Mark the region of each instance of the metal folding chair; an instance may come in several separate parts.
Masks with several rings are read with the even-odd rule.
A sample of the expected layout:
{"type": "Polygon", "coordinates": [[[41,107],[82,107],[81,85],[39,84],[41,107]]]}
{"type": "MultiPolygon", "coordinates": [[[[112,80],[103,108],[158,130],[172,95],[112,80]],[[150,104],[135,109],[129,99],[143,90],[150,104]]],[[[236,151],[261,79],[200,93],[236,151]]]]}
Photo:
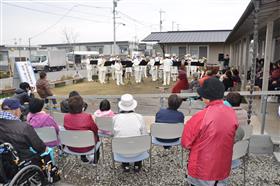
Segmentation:
{"type": "Polygon", "coordinates": [[[243,185],[245,185],[246,179],[246,157],[248,153],[249,141],[247,140],[243,140],[236,142],[234,145],[233,149],[233,153],[232,160],[236,160],[242,158],[243,160],[243,166],[244,164],[243,171],[243,185]]]}
{"type": "MultiPolygon", "coordinates": [[[[126,162],[130,163],[140,161],[147,159],[151,157],[149,153],[147,152],[151,150],[151,136],[147,135],[142,135],[144,136],[126,137],[114,137],[112,140],[112,157],[114,173],[115,175],[115,161],[120,162],[126,162]]],[[[151,159],[150,160],[150,172],[151,170],[151,159]]],[[[149,180],[150,182],[150,177],[149,180]]]]}
{"type": "MultiPolygon", "coordinates": [[[[152,144],[162,146],[181,146],[181,141],[180,139],[178,141],[170,143],[166,143],[158,141],[156,138],[167,139],[182,138],[181,137],[183,132],[184,124],[182,123],[155,123],[151,125],[151,132],[152,140],[152,144]]],[[[183,148],[181,147],[181,165],[183,168],[183,148]]]]}
{"type": "Polygon", "coordinates": [[[97,117],[96,116],[95,121],[97,125],[99,130],[98,132],[98,136],[99,136],[101,140],[102,155],[102,159],[104,162],[104,146],[102,142],[102,138],[110,138],[110,140],[113,136],[113,132],[114,130],[113,128],[113,124],[112,117],[97,117]]]}
{"type": "MultiPolygon", "coordinates": [[[[60,131],[59,136],[61,143],[64,147],[62,150],[66,153],[70,155],[76,156],[76,157],[78,161],[78,157],[82,155],[92,155],[96,156],[96,152],[97,152],[100,146],[101,142],[96,142],[94,137],[94,133],[92,131],[86,130],[83,131],[79,130],[62,130],[64,131],[60,131]],[[87,152],[83,153],[75,152],[69,149],[68,147],[78,148],[91,147],[89,146],[93,146],[95,147],[91,150],[87,152]]],[[[75,165],[75,163],[74,162],[72,167],[71,167],[66,175],[69,174],[75,165]]],[[[96,168],[96,176],[97,174],[97,166],[96,168]]]]}

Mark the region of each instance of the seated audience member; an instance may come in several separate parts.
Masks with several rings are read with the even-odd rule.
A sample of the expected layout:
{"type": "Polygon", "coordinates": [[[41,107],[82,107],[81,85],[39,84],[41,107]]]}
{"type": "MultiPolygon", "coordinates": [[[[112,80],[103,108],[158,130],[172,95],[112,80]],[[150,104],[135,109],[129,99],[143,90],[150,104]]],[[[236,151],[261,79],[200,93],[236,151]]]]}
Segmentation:
{"type": "Polygon", "coordinates": [[[206,73],[206,75],[200,79],[199,78],[199,83],[200,87],[202,87],[204,83],[204,81],[214,76],[215,74],[213,70],[207,70],[206,73]]]}
{"type": "Polygon", "coordinates": [[[244,135],[244,131],[241,127],[247,125],[247,114],[246,110],[245,110],[241,107],[240,106],[242,97],[241,96],[238,92],[230,92],[229,95],[228,93],[224,102],[224,104],[233,108],[236,114],[238,121],[239,126],[236,132],[235,138],[235,142],[242,140],[245,134],[244,135]]]}
{"type": "Polygon", "coordinates": [[[225,91],[229,91],[231,87],[232,88],[234,84],[232,77],[232,74],[230,70],[229,70],[227,71],[226,71],[223,77],[223,80],[222,81],[224,85],[225,89],[225,91]]]}
{"type": "Polygon", "coordinates": [[[178,79],[174,86],[173,87],[171,92],[174,93],[180,93],[182,89],[183,90],[187,90],[189,88],[189,84],[187,78],[186,72],[181,70],[179,72],[178,79]]]}
{"type": "MultiPolygon", "coordinates": [[[[83,100],[81,96],[72,96],[74,97],[70,97],[68,102],[69,104],[69,113],[64,115],[64,128],[67,130],[89,130],[93,132],[95,137],[95,140],[96,144],[99,140],[98,135],[98,128],[91,115],[91,114],[83,112],[83,108],[84,104],[83,100]]],[[[75,152],[84,153],[89,151],[93,149],[95,147],[91,146],[89,147],[81,148],[77,148],[69,147],[69,149],[75,152]]],[[[91,156],[85,157],[87,156],[81,156],[81,160],[84,162],[90,162],[91,156]]],[[[99,158],[99,150],[98,150],[94,159],[92,163],[96,164],[98,162],[99,158]]]]}
{"type": "Polygon", "coordinates": [[[239,71],[237,69],[233,69],[232,72],[232,78],[234,85],[235,90],[240,90],[241,83],[241,79],[239,75],[239,71]]]}
{"type": "Polygon", "coordinates": [[[269,85],[268,89],[271,90],[280,90],[280,60],[278,60],[275,65],[275,68],[272,70],[270,79],[269,84],[269,85]]]}
{"type": "Polygon", "coordinates": [[[13,97],[13,98],[18,99],[21,105],[24,105],[25,103],[29,103],[32,98],[34,97],[33,90],[30,86],[29,83],[25,82],[24,82],[20,83],[20,84],[18,89],[16,89],[15,94],[13,97]]]}
{"type": "MultiPolygon", "coordinates": [[[[114,131],[114,136],[117,137],[128,137],[146,135],[147,133],[145,122],[143,116],[139,114],[135,113],[135,109],[137,106],[137,102],[133,97],[133,96],[129,94],[125,94],[121,96],[121,99],[118,104],[120,111],[121,112],[113,117],[114,131]]],[[[139,162],[134,162],[134,170],[135,172],[139,172],[142,166],[142,161],[137,161],[139,162]]],[[[124,172],[129,172],[130,170],[129,163],[122,163],[122,166],[124,170],[124,172]]]]}
{"type": "MultiPolygon", "coordinates": [[[[235,135],[235,139],[234,141],[235,143],[243,139],[245,135],[244,129],[241,127],[247,125],[247,114],[246,110],[242,109],[240,106],[242,97],[241,96],[238,92],[231,92],[226,96],[226,100],[223,103],[233,108],[234,109],[237,116],[239,126],[236,131],[235,135]]],[[[232,161],[232,168],[238,167],[241,163],[239,159],[232,161]]]]}
{"type": "MultiPolygon", "coordinates": [[[[168,108],[164,109],[160,109],[156,114],[155,122],[160,123],[170,123],[168,124],[175,123],[184,123],[184,115],[182,112],[178,111],[178,109],[181,105],[182,103],[182,99],[178,96],[175,94],[173,94],[169,96],[168,101],[168,108]]],[[[178,141],[179,138],[171,139],[163,139],[157,138],[158,141],[166,143],[170,143],[178,141]]],[[[171,147],[170,146],[166,146],[163,148],[167,149],[171,147]]]]}
{"type": "Polygon", "coordinates": [[[48,150],[46,146],[43,142],[38,136],[32,126],[24,122],[21,122],[19,118],[21,114],[20,107],[20,102],[15,99],[5,99],[2,104],[2,111],[0,111],[0,143],[10,143],[14,148],[16,150],[21,161],[30,159],[34,157],[34,152],[30,151],[30,146],[37,152],[38,156],[48,150]]]}
{"type": "MultiPolygon", "coordinates": [[[[98,117],[112,117],[116,114],[111,110],[110,102],[106,99],[105,99],[101,101],[99,107],[99,109],[98,110],[94,112],[94,116],[95,118],[98,117]]],[[[106,131],[100,130],[98,131],[105,134],[110,134],[110,131],[106,131]]]]}
{"type": "Polygon", "coordinates": [[[113,111],[111,109],[110,102],[106,99],[102,100],[100,103],[99,108],[98,110],[94,112],[94,116],[97,117],[113,117],[115,115],[113,111]]]}
{"type": "Polygon", "coordinates": [[[193,78],[190,84],[190,88],[193,92],[197,92],[196,91],[200,86],[198,78],[199,75],[196,71],[194,74],[193,72],[192,78],[193,78]]]}
{"type": "MultiPolygon", "coordinates": [[[[38,81],[37,79],[36,85],[37,91],[40,97],[45,100],[45,103],[48,104],[49,100],[50,99],[46,99],[48,98],[46,97],[53,96],[53,94],[50,88],[50,87],[49,83],[47,79],[47,75],[43,70],[41,73],[40,71],[39,77],[40,77],[38,81]]],[[[53,103],[54,107],[54,109],[57,109],[57,103],[56,99],[51,99],[53,103]]]]}
{"type": "MultiPolygon", "coordinates": [[[[69,94],[68,99],[66,99],[62,101],[61,100],[60,106],[61,112],[64,113],[69,113],[69,105],[68,101],[69,103],[69,98],[73,97],[74,96],[80,96],[80,94],[76,91],[71,91],[69,94]]],[[[88,105],[85,101],[83,104],[83,111],[87,111],[86,110],[88,106],[88,105]]]]}
{"type": "Polygon", "coordinates": [[[181,139],[182,147],[190,150],[187,169],[187,180],[190,185],[226,185],[231,169],[234,139],[238,123],[235,113],[233,109],[223,104],[224,90],[224,84],[216,78],[212,78],[206,79],[202,87],[197,90],[198,94],[203,98],[203,102],[207,105],[204,109],[196,113],[188,120],[184,126],[184,130],[181,139]]]}
{"type": "Polygon", "coordinates": [[[30,100],[34,97],[33,91],[29,84],[30,83],[25,82],[21,82],[23,83],[20,83],[18,90],[17,88],[13,97],[13,98],[19,100],[20,104],[21,104],[21,108],[22,116],[25,116],[21,119],[25,119],[25,118],[29,111],[29,104],[30,100]]]}
{"type": "MultiPolygon", "coordinates": [[[[27,121],[33,128],[52,127],[55,129],[57,134],[59,133],[59,129],[58,124],[54,121],[53,117],[43,111],[42,111],[44,104],[44,100],[39,99],[37,98],[33,98],[30,102],[29,106],[30,112],[27,116],[27,121]]],[[[50,142],[46,144],[47,146],[52,147],[57,146],[59,143],[58,139],[57,141],[50,142]]]]}

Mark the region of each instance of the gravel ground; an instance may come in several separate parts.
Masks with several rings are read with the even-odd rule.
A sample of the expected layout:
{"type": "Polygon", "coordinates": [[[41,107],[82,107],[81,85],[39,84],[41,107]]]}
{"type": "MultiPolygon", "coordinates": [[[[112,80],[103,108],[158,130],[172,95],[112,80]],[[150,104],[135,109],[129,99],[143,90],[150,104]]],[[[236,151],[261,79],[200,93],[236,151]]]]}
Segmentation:
{"type": "MultiPolygon", "coordinates": [[[[110,185],[127,186],[138,186],[149,185],[149,179],[153,185],[188,185],[183,183],[183,179],[185,172],[185,165],[188,155],[187,151],[184,154],[184,170],[181,169],[179,158],[180,154],[175,146],[169,150],[165,150],[161,147],[154,146],[152,152],[152,170],[150,173],[149,162],[146,160],[143,168],[139,173],[134,173],[132,169],[129,173],[123,173],[120,163],[116,163],[116,167],[115,174],[112,168],[112,164],[110,146],[109,140],[105,140],[104,147],[104,161],[102,161],[102,152],[97,167],[89,164],[82,164],[80,160],[75,158],[75,157],[63,155],[58,159],[58,165],[62,171],[62,182],[71,184],[72,185],[80,185],[87,186],[85,185],[104,186],[110,185]],[[73,163],[77,163],[69,174],[68,172],[73,163]]],[[[259,186],[267,186],[280,185],[280,163],[277,162],[273,156],[265,155],[256,155],[250,154],[247,161],[246,178],[246,185],[259,186]]],[[[242,167],[232,171],[229,181],[229,185],[243,185],[243,171],[242,167]]]]}

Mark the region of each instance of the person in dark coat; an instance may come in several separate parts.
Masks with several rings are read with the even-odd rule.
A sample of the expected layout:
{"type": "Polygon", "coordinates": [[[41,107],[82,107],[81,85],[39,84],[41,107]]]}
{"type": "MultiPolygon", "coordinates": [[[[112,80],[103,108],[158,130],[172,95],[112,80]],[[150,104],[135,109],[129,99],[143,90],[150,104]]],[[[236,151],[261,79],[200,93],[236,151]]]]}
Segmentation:
{"type": "MultiPolygon", "coordinates": [[[[183,100],[178,95],[174,94],[173,94],[169,96],[168,101],[168,108],[164,109],[160,109],[156,114],[155,122],[163,124],[166,123],[170,124],[175,123],[173,124],[182,123],[183,125],[184,121],[184,115],[182,112],[178,111],[178,109],[181,105],[183,100]]],[[[158,141],[166,143],[170,143],[178,141],[178,138],[170,139],[165,139],[157,138],[158,141]]],[[[165,146],[164,149],[170,148],[169,146],[165,146]]]]}
{"type": "Polygon", "coordinates": [[[24,120],[25,116],[28,114],[29,110],[29,103],[32,98],[34,98],[33,89],[27,82],[22,82],[21,84],[20,82],[19,88],[15,90],[15,94],[14,94],[13,98],[18,100],[20,102],[22,115],[21,118],[22,119],[24,120]]]}
{"type": "MultiPolygon", "coordinates": [[[[80,96],[80,94],[76,91],[71,91],[69,94],[69,95],[68,99],[66,99],[60,102],[60,108],[62,113],[69,113],[69,99],[74,96],[80,96]]],[[[83,104],[83,111],[87,111],[86,110],[88,106],[88,105],[85,101],[83,104]]]]}

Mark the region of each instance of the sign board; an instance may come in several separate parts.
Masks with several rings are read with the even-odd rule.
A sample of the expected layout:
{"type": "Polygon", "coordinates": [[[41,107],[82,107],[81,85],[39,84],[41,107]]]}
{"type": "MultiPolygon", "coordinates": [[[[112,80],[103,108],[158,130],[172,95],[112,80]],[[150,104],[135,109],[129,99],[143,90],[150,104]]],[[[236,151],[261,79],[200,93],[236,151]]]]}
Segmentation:
{"type": "Polygon", "coordinates": [[[21,81],[13,84],[16,89],[19,85],[20,82],[24,82],[30,83],[29,84],[30,86],[36,88],[36,80],[34,72],[32,67],[30,61],[21,61],[19,62],[15,62],[15,69],[16,69],[14,73],[14,81],[15,83],[15,80],[19,80],[21,81]]]}

